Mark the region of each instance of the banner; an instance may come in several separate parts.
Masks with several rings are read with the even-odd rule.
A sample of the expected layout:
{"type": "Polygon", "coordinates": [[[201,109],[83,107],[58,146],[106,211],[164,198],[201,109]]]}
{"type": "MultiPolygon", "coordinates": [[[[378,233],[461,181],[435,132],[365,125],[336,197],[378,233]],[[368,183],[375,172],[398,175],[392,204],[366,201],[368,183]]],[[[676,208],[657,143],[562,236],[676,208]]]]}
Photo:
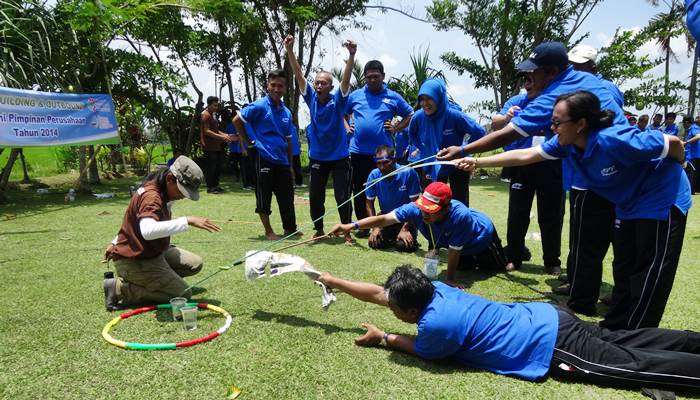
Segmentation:
{"type": "Polygon", "coordinates": [[[0,87],[0,147],[27,147],[98,144],[115,144],[120,143],[114,106],[111,96],[102,94],[76,94],[41,92],[0,87]]]}

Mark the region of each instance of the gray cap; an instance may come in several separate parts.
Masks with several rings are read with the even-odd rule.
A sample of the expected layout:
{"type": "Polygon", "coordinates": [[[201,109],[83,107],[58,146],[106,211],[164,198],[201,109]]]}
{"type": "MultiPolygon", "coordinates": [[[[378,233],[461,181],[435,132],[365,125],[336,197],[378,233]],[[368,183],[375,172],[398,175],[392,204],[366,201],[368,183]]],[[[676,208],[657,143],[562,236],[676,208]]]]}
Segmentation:
{"type": "Polygon", "coordinates": [[[198,189],[205,176],[199,166],[192,160],[185,156],[179,156],[170,167],[170,170],[176,179],[177,185],[180,191],[185,197],[195,201],[199,199],[199,194],[198,189]]]}

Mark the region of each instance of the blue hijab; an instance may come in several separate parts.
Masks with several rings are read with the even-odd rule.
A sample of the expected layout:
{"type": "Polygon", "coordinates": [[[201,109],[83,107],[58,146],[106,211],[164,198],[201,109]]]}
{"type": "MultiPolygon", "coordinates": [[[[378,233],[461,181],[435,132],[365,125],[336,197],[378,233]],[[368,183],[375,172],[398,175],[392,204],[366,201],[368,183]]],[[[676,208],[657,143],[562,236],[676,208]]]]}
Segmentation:
{"type": "MultiPolygon", "coordinates": [[[[437,110],[432,114],[427,116],[421,108],[416,114],[424,114],[425,123],[420,125],[420,152],[423,157],[436,154],[440,150],[445,122],[449,116],[448,101],[445,82],[440,79],[428,79],[421,86],[418,95],[419,100],[423,95],[430,98],[437,104],[437,110]]],[[[440,170],[440,165],[428,166],[429,170],[425,172],[430,175],[432,181],[436,181],[440,170]]]]}

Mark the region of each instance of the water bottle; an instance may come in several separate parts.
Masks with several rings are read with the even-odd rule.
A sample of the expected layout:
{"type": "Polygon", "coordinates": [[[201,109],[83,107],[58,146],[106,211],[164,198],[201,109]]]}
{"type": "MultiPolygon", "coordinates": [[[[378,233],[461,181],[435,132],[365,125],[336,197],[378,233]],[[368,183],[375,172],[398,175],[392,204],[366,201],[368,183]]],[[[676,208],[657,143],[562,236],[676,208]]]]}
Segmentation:
{"type": "Polygon", "coordinates": [[[425,256],[424,265],[424,274],[431,280],[437,280],[439,258],[437,254],[429,254],[425,256]]]}

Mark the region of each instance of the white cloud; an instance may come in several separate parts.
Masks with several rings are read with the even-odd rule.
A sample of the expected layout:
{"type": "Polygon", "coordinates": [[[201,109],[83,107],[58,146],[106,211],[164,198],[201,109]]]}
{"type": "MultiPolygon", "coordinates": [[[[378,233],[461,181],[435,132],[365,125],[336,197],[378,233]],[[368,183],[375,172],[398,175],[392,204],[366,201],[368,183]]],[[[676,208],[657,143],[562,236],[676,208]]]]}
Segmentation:
{"type": "Polygon", "coordinates": [[[396,58],[395,58],[391,55],[387,53],[382,53],[378,58],[379,62],[380,60],[384,66],[385,70],[398,66],[398,62],[396,58]]]}

